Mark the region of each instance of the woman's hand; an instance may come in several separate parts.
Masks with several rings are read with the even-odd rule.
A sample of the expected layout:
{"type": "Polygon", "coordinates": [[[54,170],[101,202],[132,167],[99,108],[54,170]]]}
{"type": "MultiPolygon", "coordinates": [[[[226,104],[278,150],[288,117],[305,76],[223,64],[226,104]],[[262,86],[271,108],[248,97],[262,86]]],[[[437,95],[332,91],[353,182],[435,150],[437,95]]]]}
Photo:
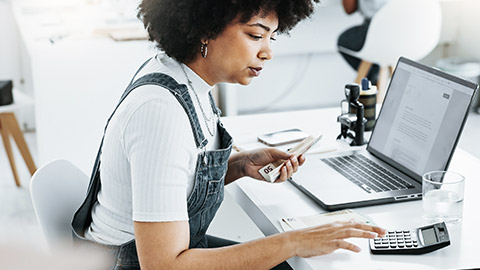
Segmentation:
{"type": "Polygon", "coordinates": [[[372,239],[378,236],[382,237],[386,234],[386,230],[381,228],[364,224],[351,222],[337,222],[333,223],[291,232],[292,241],[296,244],[295,251],[295,256],[306,258],[314,256],[322,255],[331,253],[338,249],[344,249],[356,252],[360,251],[359,247],[346,241],[347,238],[363,238],[372,239]]]}
{"type": "Polygon", "coordinates": [[[263,148],[245,152],[243,168],[243,174],[252,178],[260,180],[265,180],[262,176],[258,171],[265,166],[270,163],[280,160],[284,161],[284,164],[280,171],[280,177],[275,181],[276,183],[283,182],[292,176],[298,170],[299,166],[303,165],[305,161],[305,157],[301,155],[297,157],[293,155],[287,153],[274,148],[263,148]]]}

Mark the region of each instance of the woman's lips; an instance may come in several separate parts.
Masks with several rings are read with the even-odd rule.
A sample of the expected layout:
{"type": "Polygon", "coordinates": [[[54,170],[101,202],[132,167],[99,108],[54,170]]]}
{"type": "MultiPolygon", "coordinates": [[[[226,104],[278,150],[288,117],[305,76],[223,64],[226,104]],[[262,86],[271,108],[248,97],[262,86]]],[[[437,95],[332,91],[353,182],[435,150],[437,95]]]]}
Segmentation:
{"type": "Polygon", "coordinates": [[[261,67],[256,68],[254,67],[249,67],[251,74],[256,77],[259,76],[262,69],[261,67]]]}

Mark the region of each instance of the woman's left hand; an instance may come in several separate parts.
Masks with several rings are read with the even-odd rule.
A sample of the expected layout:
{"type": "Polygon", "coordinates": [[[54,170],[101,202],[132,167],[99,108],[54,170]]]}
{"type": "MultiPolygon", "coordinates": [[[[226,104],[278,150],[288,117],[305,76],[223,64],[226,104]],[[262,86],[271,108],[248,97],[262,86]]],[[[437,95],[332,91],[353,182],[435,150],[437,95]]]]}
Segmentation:
{"type": "Polygon", "coordinates": [[[305,161],[304,155],[296,156],[292,155],[274,148],[263,148],[246,152],[245,155],[244,171],[244,175],[260,180],[265,180],[259,172],[259,170],[268,164],[279,160],[283,160],[284,164],[280,171],[280,177],[274,182],[276,183],[283,182],[292,176],[298,170],[299,166],[303,165],[305,161]]]}

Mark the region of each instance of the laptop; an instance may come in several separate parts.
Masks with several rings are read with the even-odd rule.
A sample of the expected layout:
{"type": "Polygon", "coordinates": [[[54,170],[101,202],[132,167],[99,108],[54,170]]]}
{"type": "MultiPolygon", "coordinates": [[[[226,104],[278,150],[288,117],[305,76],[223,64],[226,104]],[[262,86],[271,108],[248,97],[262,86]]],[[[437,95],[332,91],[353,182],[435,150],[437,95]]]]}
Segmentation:
{"type": "Polygon", "coordinates": [[[387,91],[382,107],[366,148],[311,157],[289,181],[327,210],[333,210],[422,199],[422,176],[425,172],[437,170],[447,170],[467,117],[475,93],[479,85],[423,65],[402,57],[398,62],[387,91]]]}

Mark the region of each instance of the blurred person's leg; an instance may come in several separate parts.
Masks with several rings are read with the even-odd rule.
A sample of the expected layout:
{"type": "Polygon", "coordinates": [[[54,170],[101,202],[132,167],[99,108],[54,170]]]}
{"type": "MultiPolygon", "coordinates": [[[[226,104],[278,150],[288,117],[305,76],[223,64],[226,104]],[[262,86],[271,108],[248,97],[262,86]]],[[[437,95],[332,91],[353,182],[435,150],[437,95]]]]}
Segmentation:
{"type": "MultiPolygon", "coordinates": [[[[365,20],[363,24],[350,28],[343,32],[339,37],[337,43],[338,47],[343,47],[353,51],[359,51],[363,48],[368,30],[370,22],[369,20],[365,20]]],[[[361,59],[352,56],[341,52],[340,53],[346,61],[354,70],[358,70],[358,68],[361,62],[361,59]]],[[[379,70],[379,66],[377,64],[373,64],[368,73],[367,78],[371,81],[373,85],[377,84],[379,70]]]]}

